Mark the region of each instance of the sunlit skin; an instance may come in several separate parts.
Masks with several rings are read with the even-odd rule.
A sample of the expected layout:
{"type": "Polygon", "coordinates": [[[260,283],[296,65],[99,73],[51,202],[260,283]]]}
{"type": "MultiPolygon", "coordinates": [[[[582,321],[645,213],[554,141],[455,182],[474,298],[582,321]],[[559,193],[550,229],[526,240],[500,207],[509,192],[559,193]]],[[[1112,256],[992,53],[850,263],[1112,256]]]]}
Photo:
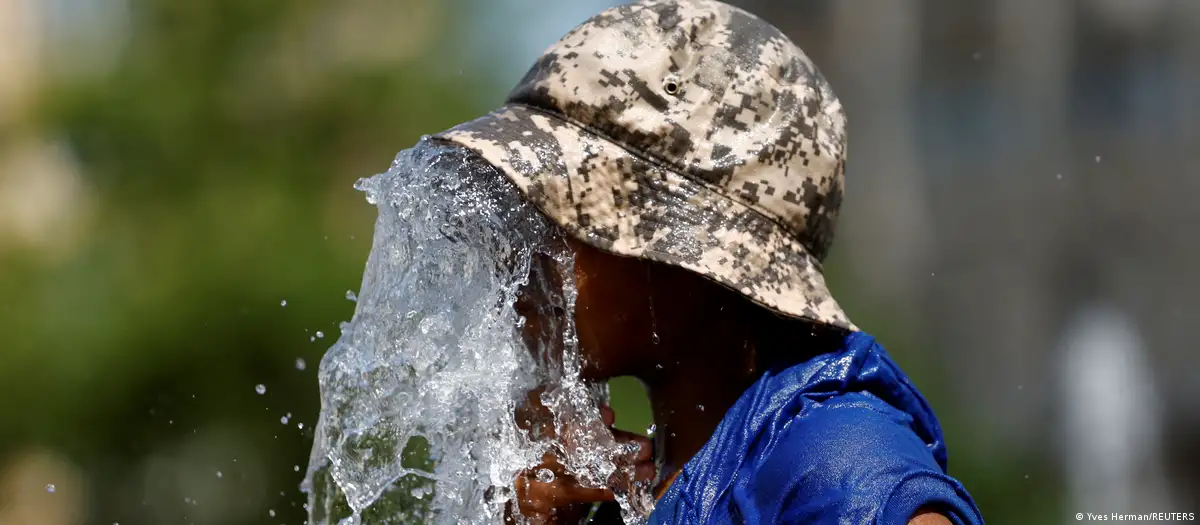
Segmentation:
{"type": "MultiPolygon", "coordinates": [[[[570,241],[575,255],[575,277],[578,293],[574,317],[584,364],[582,374],[585,380],[602,381],[621,376],[634,376],[647,387],[657,432],[652,456],[650,439],[617,430],[617,438],[641,444],[635,463],[638,479],[649,480],[656,476],[654,457],[665,475],[654,493],[660,496],[684,464],[704,446],[729,408],[762,373],[763,368],[777,362],[801,362],[809,356],[834,350],[842,334],[832,330],[818,329],[805,322],[781,318],[732,291],[685,270],[638,259],[615,256],[576,241],[570,241]]],[[[579,523],[592,503],[613,500],[612,491],[580,487],[564,474],[552,456],[540,468],[550,468],[557,475],[551,483],[538,482],[531,471],[516,481],[519,511],[536,524],[579,523]]],[[[517,300],[516,309],[528,319],[524,329],[529,337],[542,328],[534,303],[538,299],[527,293],[517,300]]],[[[517,414],[518,424],[528,429],[549,413],[536,402],[536,394],[517,414]]],[[[922,512],[911,518],[910,525],[949,525],[949,520],[935,512],[922,512]]],[[[606,406],[602,411],[604,425],[611,427],[615,416],[606,406]]],[[[541,427],[543,437],[554,431],[541,427]]],[[[627,480],[613,480],[619,487],[627,480]]]]}

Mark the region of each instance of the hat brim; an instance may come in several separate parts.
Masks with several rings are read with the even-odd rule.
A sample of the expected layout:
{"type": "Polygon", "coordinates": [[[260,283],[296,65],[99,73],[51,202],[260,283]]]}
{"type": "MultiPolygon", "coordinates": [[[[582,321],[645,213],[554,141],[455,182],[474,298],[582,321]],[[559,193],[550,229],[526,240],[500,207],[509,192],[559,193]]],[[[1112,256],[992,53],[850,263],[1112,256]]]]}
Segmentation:
{"type": "Polygon", "coordinates": [[[641,258],[684,268],[741,293],[758,304],[779,314],[857,331],[827,288],[820,264],[791,233],[759,211],[725,196],[706,184],[670,170],[564,118],[521,104],[509,104],[487,115],[434,135],[472,150],[506,174],[524,194],[550,218],[576,238],[608,253],[641,258]]]}

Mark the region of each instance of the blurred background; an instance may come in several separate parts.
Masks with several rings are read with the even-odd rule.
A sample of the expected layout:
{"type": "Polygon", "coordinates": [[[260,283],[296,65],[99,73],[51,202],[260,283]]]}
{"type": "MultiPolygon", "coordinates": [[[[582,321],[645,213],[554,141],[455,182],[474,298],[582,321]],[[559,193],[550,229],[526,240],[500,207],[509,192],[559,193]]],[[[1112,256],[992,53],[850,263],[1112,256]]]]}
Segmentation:
{"type": "MultiPolygon", "coordinates": [[[[608,0],[0,0],[0,525],[303,523],[301,482],[319,406],[315,364],[354,310],[345,293],[359,287],[376,211],[351,186],[356,179],[384,171],[395,154],[421,137],[494,108],[542,50],[581,20],[618,2],[608,0]]],[[[833,288],[857,323],[878,336],[931,400],[945,426],[954,474],[968,487],[991,523],[1067,523],[1076,512],[1200,512],[1200,357],[1189,329],[1200,325],[1200,242],[1200,2],[1187,0],[745,0],[736,2],[784,29],[821,66],[847,107],[852,127],[847,199],[830,268],[833,288]]],[[[638,385],[619,380],[612,388],[619,426],[641,431],[650,419],[638,385]]]]}

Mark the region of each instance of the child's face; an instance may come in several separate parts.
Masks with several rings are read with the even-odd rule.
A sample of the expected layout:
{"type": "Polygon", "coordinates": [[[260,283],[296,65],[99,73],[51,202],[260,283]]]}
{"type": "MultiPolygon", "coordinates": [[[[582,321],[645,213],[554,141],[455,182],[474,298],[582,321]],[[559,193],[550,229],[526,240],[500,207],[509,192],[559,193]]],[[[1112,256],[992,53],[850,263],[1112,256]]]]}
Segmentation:
{"type": "MultiPolygon", "coordinates": [[[[723,310],[725,296],[718,293],[719,288],[688,272],[638,259],[612,255],[572,240],[570,245],[574,252],[576,286],[578,293],[575,308],[575,322],[583,360],[582,376],[589,380],[601,380],[627,375],[646,377],[680,359],[669,350],[679,345],[669,343],[685,340],[700,320],[712,316],[700,313],[723,310]]],[[[524,328],[527,341],[546,340],[544,316],[570,314],[538,306],[539,298],[524,294],[517,302],[517,311],[528,319],[524,328]]],[[[550,285],[560,287],[560,281],[550,285]]]]}
{"type": "Polygon", "coordinates": [[[602,380],[621,375],[635,375],[654,365],[666,352],[656,349],[654,343],[660,319],[675,306],[676,300],[661,293],[653,278],[655,269],[651,263],[637,259],[610,255],[579,242],[571,242],[575,252],[575,274],[578,293],[575,311],[576,328],[584,361],[583,374],[585,379],[602,380]]]}

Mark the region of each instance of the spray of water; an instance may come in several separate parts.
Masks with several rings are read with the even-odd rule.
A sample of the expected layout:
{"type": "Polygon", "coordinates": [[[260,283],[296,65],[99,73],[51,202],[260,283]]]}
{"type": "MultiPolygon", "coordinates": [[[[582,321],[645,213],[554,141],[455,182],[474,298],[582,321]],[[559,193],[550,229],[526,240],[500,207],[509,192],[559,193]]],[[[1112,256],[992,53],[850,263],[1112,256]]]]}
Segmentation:
{"type": "MultiPolygon", "coordinates": [[[[398,155],[388,172],[363,180],[356,185],[380,211],[354,317],[321,361],[319,374],[322,408],[303,490],[308,494],[309,523],[316,525],[371,523],[499,524],[518,473],[537,464],[546,450],[558,450],[568,471],[587,486],[601,487],[620,466],[617,457],[625,452],[600,422],[599,405],[607,395],[606,388],[579,381],[580,359],[571,315],[548,315],[532,339],[513,305],[518,293],[537,293],[539,309],[573,312],[575,293],[571,255],[558,229],[521,198],[501,173],[464,150],[426,140],[398,155]],[[517,426],[513,413],[528,392],[539,385],[548,385],[540,400],[552,411],[560,440],[537,440],[517,426]]],[[[620,496],[626,523],[644,522],[648,498],[620,496]]]]}

